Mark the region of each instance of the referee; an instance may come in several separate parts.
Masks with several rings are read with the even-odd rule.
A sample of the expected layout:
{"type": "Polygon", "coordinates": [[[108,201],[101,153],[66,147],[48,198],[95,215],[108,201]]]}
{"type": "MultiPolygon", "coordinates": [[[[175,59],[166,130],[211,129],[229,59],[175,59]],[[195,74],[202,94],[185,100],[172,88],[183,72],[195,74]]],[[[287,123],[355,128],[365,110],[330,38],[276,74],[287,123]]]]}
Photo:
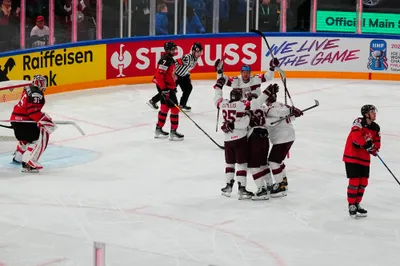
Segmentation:
{"type": "MultiPolygon", "coordinates": [[[[181,87],[182,91],[182,95],[180,101],[180,108],[185,111],[191,111],[191,107],[187,105],[188,100],[190,95],[193,88],[190,77],[190,72],[196,65],[198,58],[202,55],[203,49],[201,43],[195,42],[192,47],[191,52],[185,55],[181,58],[176,60],[176,66],[175,75],[177,76],[176,85],[181,87]]],[[[146,103],[151,107],[155,109],[159,109],[158,108],[157,102],[160,101],[160,94],[158,93],[151,99],[146,103]]]]}

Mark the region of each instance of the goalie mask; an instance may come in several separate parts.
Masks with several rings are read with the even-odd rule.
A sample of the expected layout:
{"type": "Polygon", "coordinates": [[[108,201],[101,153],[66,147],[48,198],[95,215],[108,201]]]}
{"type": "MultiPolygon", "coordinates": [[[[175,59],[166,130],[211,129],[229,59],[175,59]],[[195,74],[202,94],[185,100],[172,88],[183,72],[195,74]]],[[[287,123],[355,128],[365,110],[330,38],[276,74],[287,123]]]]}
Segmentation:
{"type": "Polygon", "coordinates": [[[41,75],[35,75],[32,80],[32,85],[37,88],[41,90],[43,93],[46,90],[47,86],[47,81],[45,77],[41,75]]]}

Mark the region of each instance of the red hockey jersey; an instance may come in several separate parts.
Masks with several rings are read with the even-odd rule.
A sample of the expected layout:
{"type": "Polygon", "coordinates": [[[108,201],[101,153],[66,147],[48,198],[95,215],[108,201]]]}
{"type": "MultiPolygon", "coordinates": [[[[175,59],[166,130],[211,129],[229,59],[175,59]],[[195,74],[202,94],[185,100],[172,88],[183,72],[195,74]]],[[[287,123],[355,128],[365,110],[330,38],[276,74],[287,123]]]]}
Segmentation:
{"type": "Polygon", "coordinates": [[[171,57],[168,56],[164,54],[158,62],[157,67],[156,73],[154,77],[154,81],[158,86],[159,88],[164,89],[175,89],[176,87],[175,66],[175,60],[171,57]]]}
{"type": "Polygon", "coordinates": [[[42,91],[35,87],[31,86],[29,87],[25,87],[23,91],[20,99],[18,103],[14,107],[10,120],[28,121],[32,121],[32,120],[37,122],[41,119],[43,115],[42,111],[41,111],[45,103],[45,98],[42,91]]]}
{"type": "Polygon", "coordinates": [[[379,150],[381,146],[380,126],[377,123],[373,122],[369,125],[367,124],[366,120],[360,117],[353,121],[353,125],[347,139],[344,152],[343,159],[344,162],[353,163],[368,166],[370,165],[370,156],[369,152],[365,149],[363,147],[368,140],[372,140],[375,147],[379,150]]]}

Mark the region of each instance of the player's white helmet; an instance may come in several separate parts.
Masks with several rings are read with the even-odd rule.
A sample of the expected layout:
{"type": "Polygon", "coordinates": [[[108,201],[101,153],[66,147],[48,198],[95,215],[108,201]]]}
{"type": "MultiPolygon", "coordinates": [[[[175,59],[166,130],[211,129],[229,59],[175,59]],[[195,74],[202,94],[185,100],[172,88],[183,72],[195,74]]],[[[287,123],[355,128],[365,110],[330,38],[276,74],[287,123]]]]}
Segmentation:
{"type": "Polygon", "coordinates": [[[46,90],[47,86],[47,81],[45,77],[41,75],[35,75],[32,80],[32,84],[33,86],[39,88],[43,93],[46,90]]]}

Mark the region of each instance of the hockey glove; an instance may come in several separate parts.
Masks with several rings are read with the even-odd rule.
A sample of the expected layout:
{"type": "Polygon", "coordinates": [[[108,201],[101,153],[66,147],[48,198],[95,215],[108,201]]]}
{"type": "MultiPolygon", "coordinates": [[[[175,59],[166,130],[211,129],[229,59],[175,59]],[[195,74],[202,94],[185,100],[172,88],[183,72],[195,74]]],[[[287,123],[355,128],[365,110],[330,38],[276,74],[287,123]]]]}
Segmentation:
{"type": "Polygon", "coordinates": [[[278,93],[279,91],[279,86],[276,84],[271,84],[262,92],[265,94],[270,97],[278,93]]]}
{"type": "Polygon", "coordinates": [[[299,109],[293,106],[291,106],[290,109],[290,113],[294,115],[295,117],[299,117],[303,115],[303,112],[299,109]]]}
{"type": "Polygon", "coordinates": [[[234,123],[229,122],[225,121],[224,121],[221,127],[221,130],[225,133],[229,133],[233,132],[234,128],[234,123]]]}
{"type": "Polygon", "coordinates": [[[272,59],[271,59],[269,64],[270,66],[270,70],[273,71],[275,70],[275,67],[278,67],[280,63],[278,59],[276,58],[272,59]]]}
{"type": "Polygon", "coordinates": [[[374,145],[372,141],[373,140],[368,140],[364,146],[362,147],[365,149],[371,154],[374,156],[376,156],[378,151],[377,149],[374,145]]]}
{"type": "Polygon", "coordinates": [[[168,89],[165,89],[161,90],[161,96],[167,101],[169,100],[170,92],[170,90],[168,89]]]}
{"type": "Polygon", "coordinates": [[[215,67],[216,72],[219,74],[223,74],[224,68],[223,70],[224,63],[221,59],[217,59],[214,65],[215,67]]]}
{"type": "Polygon", "coordinates": [[[40,129],[44,129],[48,134],[52,134],[57,128],[57,125],[54,123],[49,115],[45,113],[43,113],[42,117],[38,122],[37,124],[40,129]]]}
{"type": "Polygon", "coordinates": [[[221,89],[221,91],[225,83],[225,79],[224,77],[220,77],[217,81],[218,82],[214,85],[214,89],[217,88],[221,89]]]}

